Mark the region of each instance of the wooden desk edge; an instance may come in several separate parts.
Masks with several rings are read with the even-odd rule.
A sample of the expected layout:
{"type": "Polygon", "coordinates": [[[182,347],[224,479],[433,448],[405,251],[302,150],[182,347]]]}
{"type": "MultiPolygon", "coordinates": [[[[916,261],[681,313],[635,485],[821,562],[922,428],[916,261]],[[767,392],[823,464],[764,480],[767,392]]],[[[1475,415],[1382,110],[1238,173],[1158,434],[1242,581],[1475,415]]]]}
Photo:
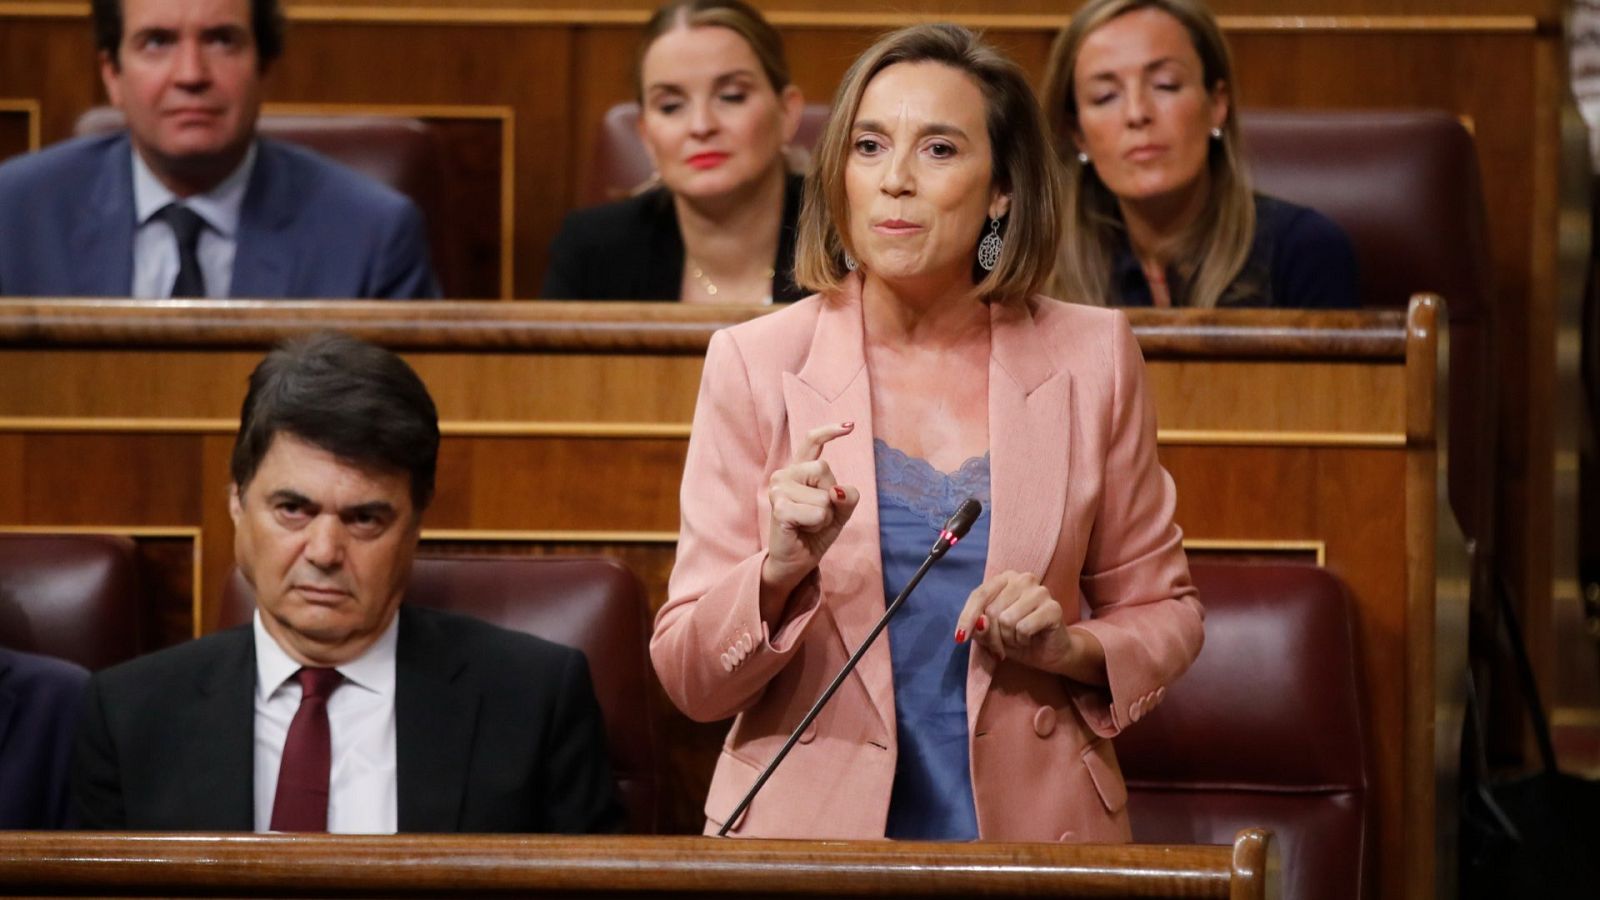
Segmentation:
{"type": "Polygon", "coordinates": [[[1267,832],[1247,829],[1232,846],[1089,845],[984,843],[954,844],[866,841],[756,841],[685,837],[517,837],[446,835],[231,835],[59,832],[0,833],[0,881],[11,891],[96,892],[119,886],[145,892],[162,890],[279,891],[300,895],[351,892],[409,894],[614,890],[660,892],[821,892],[848,888],[849,892],[964,895],[976,892],[1032,896],[1055,895],[1075,887],[1125,887],[1142,896],[1265,897],[1267,832]]]}
{"type": "MultiPolygon", "coordinates": [[[[400,350],[491,352],[627,352],[676,355],[703,354],[712,332],[772,311],[762,307],[630,303],[438,301],[428,302],[345,301],[159,301],[56,299],[0,299],[0,349],[83,348],[264,349],[285,338],[329,328],[400,350]]],[[[1147,356],[1153,359],[1249,358],[1256,359],[1404,360],[1406,344],[1406,313],[1396,310],[1321,312],[1278,310],[1132,310],[1125,310],[1147,356]]]]}

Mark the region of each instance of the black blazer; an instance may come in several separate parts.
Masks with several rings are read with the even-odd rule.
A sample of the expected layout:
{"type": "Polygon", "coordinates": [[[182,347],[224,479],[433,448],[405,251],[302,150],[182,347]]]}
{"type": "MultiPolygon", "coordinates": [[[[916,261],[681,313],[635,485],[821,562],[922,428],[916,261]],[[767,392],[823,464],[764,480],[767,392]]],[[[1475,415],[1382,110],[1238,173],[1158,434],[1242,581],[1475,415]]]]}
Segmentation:
{"type": "MultiPolygon", "coordinates": [[[[679,300],[682,285],[685,250],[670,192],[662,186],[628,199],[568,213],[551,247],[549,265],[540,296],[558,300],[679,300]]],[[[786,179],[782,225],[774,265],[773,301],[790,302],[806,295],[793,280],[797,221],[804,178],[792,173],[786,179]]]]}
{"type": "MultiPolygon", "coordinates": [[[[609,765],[602,720],[583,655],[578,651],[453,613],[401,606],[396,659],[396,737],[399,832],[576,833],[618,830],[623,817],[609,765]]],[[[74,807],[82,827],[125,830],[253,831],[254,640],[247,624],[97,672],[90,680],[71,774],[74,807]]]]}

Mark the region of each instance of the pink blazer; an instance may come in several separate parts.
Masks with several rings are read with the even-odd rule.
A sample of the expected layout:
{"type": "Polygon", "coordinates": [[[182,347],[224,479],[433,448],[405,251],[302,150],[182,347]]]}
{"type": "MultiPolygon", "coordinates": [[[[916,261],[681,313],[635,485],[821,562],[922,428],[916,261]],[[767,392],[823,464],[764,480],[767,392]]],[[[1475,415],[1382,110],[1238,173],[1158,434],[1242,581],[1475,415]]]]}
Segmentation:
{"type": "MultiPolygon", "coordinates": [[[[1086,604],[1092,617],[1075,626],[1090,629],[1107,651],[1109,692],[972,650],[967,682],[971,772],[979,831],[985,840],[1119,842],[1130,838],[1125,787],[1110,739],[1154,706],[1202,647],[1202,614],[1173,517],[1174,485],[1157,461],[1155,419],[1138,346],[1122,313],[1035,297],[1024,306],[993,306],[989,394],[992,514],[987,576],[1010,570],[1036,572],[1072,618],[1086,604]]],[[[884,609],[874,468],[872,414],[857,282],[837,296],[807,298],[782,311],[718,332],[708,348],[682,486],[680,542],[667,600],[655,623],[650,652],[661,682],[680,710],[700,721],[738,715],[723,746],[705,806],[708,833],[717,829],[884,609]],[[853,433],[830,443],[823,454],[839,481],[860,488],[861,503],[817,571],[795,592],[785,620],[770,634],[758,612],[759,574],[767,538],[767,482],[810,429],[843,420],[857,423],[853,433]]],[[[743,836],[810,838],[883,837],[898,745],[889,643],[880,637],[732,831],[743,836]]]]}

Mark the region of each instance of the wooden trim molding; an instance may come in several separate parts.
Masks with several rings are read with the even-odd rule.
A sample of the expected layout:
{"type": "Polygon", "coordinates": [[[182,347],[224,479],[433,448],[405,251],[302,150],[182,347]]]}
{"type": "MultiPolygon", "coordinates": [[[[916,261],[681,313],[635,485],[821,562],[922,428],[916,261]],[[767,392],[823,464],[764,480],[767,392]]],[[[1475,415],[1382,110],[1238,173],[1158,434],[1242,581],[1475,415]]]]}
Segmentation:
{"type": "Polygon", "coordinates": [[[1158,429],[1158,444],[1165,446],[1286,446],[1329,447],[1353,449],[1392,449],[1406,446],[1406,435],[1400,433],[1318,432],[1284,431],[1245,431],[1182,429],[1158,429]]]}
{"type": "MultiPolygon", "coordinates": [[[[448,437],[511,437],[591,439],[688,439],[690,432],[689,423],[613,422],[576,421],[572,422],[444,421],[440,423],[441,433],[448,437]]],[[[0,417],[0,433],[126,433],[149,434],[233,434],[238,430],[238,420],[225,418],[55,417],[0,417]]]]}
{"type": "MultiPolygon", "coordinates": [[[[691,433],[690,423],[568,421],[446,421],[440,423],[441,433],[447,437],[470,438],[485,437],[620,440],[687,440],[691,433]]],[[[1218,430],[1200,429],[1158,429],[1158,443],[1163,446],[1289,446],[1353,449],[1390,449],[1406,447],[1406,435],[1397,433],[1218,430]]],[[[41,416],[0,417],[0,433],[136,433],[159,434],[231,434],[237,431],[238,420],[225,418],[56,417],[41,416]]]]}
{"type": "Polygon", "coordinates": [[[42,116],[40,100],[31,98],[0,99],[0,114],[11,113],[22,113],[28,117],[28,150],[34,153],[42,147],[42,116]]]}
{"type": "MultiPolygon", "coordinates": [[[[588,352],[702,355],[713,332],[772,311],[769,307],[652,303],[596,303],[549,301],[445,301],[422,303],[392,301],[44,299],[0,298],[0,347],[227,348],[265,350],[284,338],[333,328],[394,349],[588,352]]],[[[1393,310],[1314,312],[1284,310],[1134,310],[1126,311],[1148,359],[1405,360],[1406,313],[1393,310]]]]}
{"type": "MultiPolygon", "coordinates": [[[[393,6],[333,3],[329,4],[292,4],[284,11],[291,22],[445,25],[547,25],[592,26],[643,25],[651,9],[521,8],[514,6],[458,6],[442,5],[393,6]]],[[[1356,32],[1391,33],[1559,34],[1560,22],[1531,15],[1226,15],[1217,17],[1225,33],[1333,33],[1356,32]]],[[[848,12],[796,9],[766,11],[767,19],[781,27],[853,29],[891,28],[936,18],[986,30],[1031,31],[1059,29],[1070,17],[1066,14],[939,13],[935,11],[877,12],[848,12]]],[[[0,2],[0,17],[61,18],[88,18],[88,2],[7,0],[0,2]]]]}
{"type": "Polygon", "coordinates": [[[494,542],[523,543],[642,544],[675,544],[678,539],[678,531],[530,530],[446,529],[422,529],[421,537],[422,542],[453,543],[494,542]]]}
{"type": "Polygon", "coordinates": [[[1322,540],[1274,540],[1185,538],[1182,543],[1186,551],[1209,551],[1259,553],[1278,553],[1291,554],[1314,553],[1317,566],[1325,566],[1327,558],[1327,543],[1322,540]]]}

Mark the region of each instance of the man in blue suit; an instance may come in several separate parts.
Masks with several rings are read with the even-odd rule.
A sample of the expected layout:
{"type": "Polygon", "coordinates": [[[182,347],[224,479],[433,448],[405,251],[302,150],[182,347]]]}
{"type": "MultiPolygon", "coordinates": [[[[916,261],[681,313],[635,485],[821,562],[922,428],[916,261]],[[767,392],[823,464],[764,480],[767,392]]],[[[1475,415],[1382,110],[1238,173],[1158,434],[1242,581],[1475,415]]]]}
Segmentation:
{"type": "Polygon", "coordinates": [[[425,225],[419,211],[402,195],[307,151],[256,136],[265,70],[282,52],[283,17],[276,0],[92,0],[101,75],[109,98],[127,120],[126,134],[76,139],[0,165],[0,295],[50,296],[392,298],[437,297],[439,290],[429,262],[425,225]]]}

